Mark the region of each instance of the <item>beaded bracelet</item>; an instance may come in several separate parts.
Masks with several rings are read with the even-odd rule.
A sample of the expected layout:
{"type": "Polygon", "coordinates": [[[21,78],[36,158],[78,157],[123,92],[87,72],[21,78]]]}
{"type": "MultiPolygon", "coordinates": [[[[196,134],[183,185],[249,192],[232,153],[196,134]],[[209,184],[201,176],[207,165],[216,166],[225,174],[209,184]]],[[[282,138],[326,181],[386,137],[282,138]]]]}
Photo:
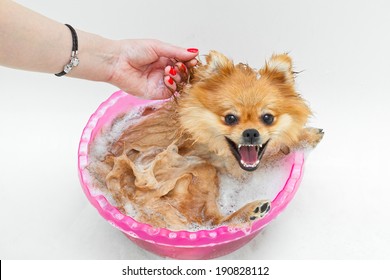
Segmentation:
{"type": "Polygon", "coordinates": [[[62,72],[55,74],[56,76],[60,77],[67,74],[68,73],[75,67],[79,65],[79,60],[77,56],[78,54],[78,39],[77,34],[75,30],[71,25],[67,24],[64,24],[70,29],[72,36],[72,47],[71,58],[69,62],[69,63],[64,66],[64,70],[62,72]]]}

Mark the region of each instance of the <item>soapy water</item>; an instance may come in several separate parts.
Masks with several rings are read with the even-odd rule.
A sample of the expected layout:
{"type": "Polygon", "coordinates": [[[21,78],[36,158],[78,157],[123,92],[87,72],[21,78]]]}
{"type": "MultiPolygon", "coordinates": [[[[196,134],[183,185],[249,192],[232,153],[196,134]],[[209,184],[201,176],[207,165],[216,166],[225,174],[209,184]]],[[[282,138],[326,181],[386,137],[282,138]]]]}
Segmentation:
{"type": "Polygon", "coordinates": [[[263,167],[261,166],[255,171],[248,173],[248,176],[243,180],[238,180],[226,175],[220,175],[220,196],[218,202],[218,204],[223,215],[228,215],[234,212],[244,205],[255,200],[267,200],[272,201],[282,189],[291,171],[291,166],[285,163],[282,159],[281,161],[272,165],[263,167]]]}
{"type": "MultiPolygon", "coordinates": [[[[261,165],[256,171],[248,172],[247,176],[240,180],[234,178],[228,175],[222,174],[219,175],[219,198],[217,202],[221,212],[224,215],[229,215],[248,203],[257,200],[267,200],[272,201],[282,189],[291,171],[291,166],[284,161],[289,159],[283,159],[278,162],[265,166],[261,165]]],[[[100,162],[104,159],[113,143],[117,142],[123,131],[129,127],[138,123],[147,117],[146,110],[157,110],[163,103],[157,102],[151,105],[131,108],[127,113],[115,119],[112,124],[103,127],[101,132],[96,136],[89,149],[89,163],[94,162],[100,162]]],[[[116,206],[115,200],[106,188],[101,180],[94,180],[94,173],[90,172],[93,184],[90,191],[96,195],[101,193],[111,205],[116,206]]],[[[138,213],[130,202],[124,206],[125,214],[137,220],[138,213]]],[[[187,230],[192,231],[197,231],[203,229],[212,229],[208,225],[203,225],[191,224],[187,230]]]]}

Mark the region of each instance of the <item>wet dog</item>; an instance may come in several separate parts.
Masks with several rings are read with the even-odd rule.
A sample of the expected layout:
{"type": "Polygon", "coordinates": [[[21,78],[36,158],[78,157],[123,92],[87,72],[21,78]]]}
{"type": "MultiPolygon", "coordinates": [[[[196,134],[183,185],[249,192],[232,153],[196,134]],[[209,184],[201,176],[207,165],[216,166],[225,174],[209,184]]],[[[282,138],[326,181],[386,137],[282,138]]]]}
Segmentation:
{"type": "Polygon", "coordinates": [[[213,50],[206,58],[206,62],[194,69],[189,82],[183,89],[180,95],[165,103],[156,110],[145,110],[139,121],[127,128],[111,147],[104,161],[106,168],[101,168],[98,172],[107,189],[115,199],[118,209],[125,213],[125,205],[131,203],[137,215],[137,220],[154,226],[177,230],[186,229],[192,224],[211,227],[223,224],[235,226],[245,226],[267,214],[271,206],[269,201],[257,200],[245,205],[230,215],[222,215],[217,203],[219,192],[219,174],[228,174],[236,178],[240,178],[265,164],[279,159],[293,150],[305,147],[315,147],[323,137],[323,130],[305,127],[312,112],[301,96],[296,92],[291,59],[287,54],[273,55],[263,68],[257,71],[245,64],[234,64],[230,59],[213,50]]]}

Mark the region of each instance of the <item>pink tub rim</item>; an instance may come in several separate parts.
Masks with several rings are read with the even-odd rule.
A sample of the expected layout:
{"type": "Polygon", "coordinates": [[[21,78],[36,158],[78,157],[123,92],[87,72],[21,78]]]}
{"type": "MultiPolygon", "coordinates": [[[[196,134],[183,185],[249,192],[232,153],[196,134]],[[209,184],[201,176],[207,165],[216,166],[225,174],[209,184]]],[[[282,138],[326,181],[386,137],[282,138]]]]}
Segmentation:
{"type": "Polygon", "coordinates": [[[299,151],[289,154],[288,161],[291,166],[290,174],[281,190],[271,203],[271,209],[267,216],[254,222],[251,228],[245,229],[230,228],[226,226],[221,226],[215,229],[194,231],[175,231],[163,228],[155,228],[149,225],[138,222],[131,217],[124,215],[111,205],[103,195],[98,193],[91,188],[91,179],[86,167],[88,163],[88,151],[89,145],[94,139],[97,134],[106,123],[110,123],[115,117],[133,106],[141,106],[155,103],[157,104],[166,101],[155,101],[139,99],[122,91],[117,91],[101,104],[88,121],[82,133],[79,145],[78,154],[78,169],[79,177],[83,190],[91,204],[97,209],[101,216],[114,226],[133,239],[138,239],[155,244],[185,248],[204,247],[223,244],[246,237],[249,235],[256,234],[281,213],[293,198],[298,188],[303,175],[304,157],[304,153],[299,151]]]}

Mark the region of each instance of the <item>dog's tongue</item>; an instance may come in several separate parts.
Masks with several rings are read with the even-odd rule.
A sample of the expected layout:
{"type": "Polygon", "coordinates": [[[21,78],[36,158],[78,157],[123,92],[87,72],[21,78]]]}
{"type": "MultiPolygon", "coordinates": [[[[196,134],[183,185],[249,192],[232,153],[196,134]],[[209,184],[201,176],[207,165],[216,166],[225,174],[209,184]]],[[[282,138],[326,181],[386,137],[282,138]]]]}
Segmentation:
{"type": "Polygon", "coordinates": [[[241,160],[245,163],[249,165],[252,165],[256,163],[258,159],[258,154],[255,146],[241,146],[239,149],[240,157],[241,155],[241,160]]]}

